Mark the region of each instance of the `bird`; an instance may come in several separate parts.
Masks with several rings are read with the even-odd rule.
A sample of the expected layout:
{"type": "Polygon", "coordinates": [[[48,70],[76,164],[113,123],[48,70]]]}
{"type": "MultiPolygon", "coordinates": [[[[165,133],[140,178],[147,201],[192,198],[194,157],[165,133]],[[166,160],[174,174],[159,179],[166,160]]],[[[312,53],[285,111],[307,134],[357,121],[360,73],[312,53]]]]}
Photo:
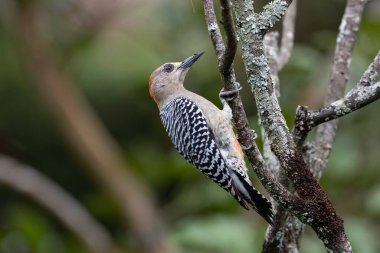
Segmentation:
{"type": "Polygon", "coordinates": [[[205,98],[186,89],[183,84],[187,73],[192,65],[202,56],[204,52],[199,52],[187,58],[181,62],[164,63],[155,69],[149,77],[149,93],[158,107],[161,120],[166,131],[178,152],[189,162],[210,179],[232,195],[242,207],[248,210],[252,208],[270,224],[272,224],[273,212],[271,203],[258,191],[253,187],[248,175],[243,152],[241,147],[233,130],[231,109],[228,104],[222,90],[219,96],[224,107],[222,110],[205,98]]]}

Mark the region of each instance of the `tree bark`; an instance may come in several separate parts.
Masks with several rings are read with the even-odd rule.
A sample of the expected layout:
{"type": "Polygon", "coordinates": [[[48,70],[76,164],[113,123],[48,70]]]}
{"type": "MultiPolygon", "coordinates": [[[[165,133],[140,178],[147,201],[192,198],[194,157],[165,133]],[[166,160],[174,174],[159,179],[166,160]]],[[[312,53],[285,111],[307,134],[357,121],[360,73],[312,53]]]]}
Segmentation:
{"type": "MultiPolygon", "coordinates": [[[[224,86],[224,90],[233,90],[238,88],[231,60],[235,54],[237,37],[241,43],[247,78],[255,97],[264,139],[264,159],[254,140],[256,134],[250,129],[239,94],[229,101],[233,114],[233,119],[240,142],[257,176],[278,205],[273,227],[268,228],[263,252],[298,252],[298,242],[303,230],[302,223],[310,225],[324,244],[328,252],[353,252],[344,230],[342,218],[337,215],[332,204],[318,182],[319,176],[315,177],[316,168],[321,167],[312,162],[308,164],[304,159],[304,155],[310,161],[309,153],[302,148],[304,138],[312,127],[352,112],[379,98],[379,83],[375,83],[378,66],[378,55],[358,84],[343,99],[341,90],[347,79],[348,65],[363,9],[366,1],[348,0],[340,31],[330,85],[330,91],[324,107],[318,110],[310,111],[303,107],[298,110],[295,130],[291,133],[286,124],[278,102],[279,92],[278,72],[286,63],[290,57],[293,44],[295,11],[295,4],[289,11],[283,23],[283,31],[280,49],[278,46],[276,33],[267,34],[268,30],[283,16],[292,1],[274,0],[267,4],[260,13],[255,13],[252,0],[234,0],[232,5],[230,1],[220,1],[223,24],[225,31],[226,43],[224,43],[216,18],[212,0],[203,0],[207,27],[217,55],[219,70],[224,86]],[[233,23],[237,26],[237,36],[234,29],[233,23]],[[233,8],[235,15],[230,14],[233,8]],[[228,63],[226,68],[226,58],[228,63]]],[[[321,148],[317,138],[316,147],[321,148]]],[[[322,161],[326,161],[327,157],[322,156],[322,161]]],[[[318,153],[314,158],[321,157],[318,153]]]]}

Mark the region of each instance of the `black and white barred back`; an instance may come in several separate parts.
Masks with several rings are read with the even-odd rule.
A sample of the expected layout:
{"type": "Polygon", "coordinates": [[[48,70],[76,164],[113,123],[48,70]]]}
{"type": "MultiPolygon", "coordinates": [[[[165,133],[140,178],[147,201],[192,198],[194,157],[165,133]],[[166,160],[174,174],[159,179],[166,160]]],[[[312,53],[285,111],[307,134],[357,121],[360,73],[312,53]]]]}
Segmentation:
{"type": "Polygon", "coordinates": [[[175,99],[162,109],[159,115],[168,134],[176,148],[183,157],[220,186],[228,191],[231,191],[231,177],[226,163],[223,158],[221,153],[218,148],[213,134],[208,127],[204,116],[202,112],[195,103],[188,99],[183,97],[180,97],[175,99]]]}
{"type": "Polygon", "coordinates": [[[165,106],[160,112],[160,116],[164,126],[175,147],[184,158],[212,180],[231,194],[244,208],[248,209],[247,202],[268,222],[271,223],[272,213],[270,202],[263,197],[259,192],[250,185],[248,177],[246,173],[233,172],[228,169],[232,159],[228,165],[218,147],[213,133],[208,126],[205,117],[200,109],[194,102],[187,98],[183,97],[178,97],[165,106]],[[235,184],[239,181],[239,185],[235,184]]]}

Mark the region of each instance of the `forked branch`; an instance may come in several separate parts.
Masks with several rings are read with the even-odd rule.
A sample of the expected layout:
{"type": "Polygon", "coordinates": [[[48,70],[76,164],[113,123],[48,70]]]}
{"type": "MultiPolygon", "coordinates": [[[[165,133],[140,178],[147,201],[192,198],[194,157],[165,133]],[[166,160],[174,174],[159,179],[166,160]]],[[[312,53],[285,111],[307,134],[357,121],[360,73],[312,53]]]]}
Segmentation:
{"type": "Polygon", "coordinates": [[[355,87],[350,90],[343,98],[335,101],[328,105],[316,110],[309,110],[303,106],[298,107],[296,117],[294,135],[299,144],[303,143],[309,131],[314,127],[323,123],[339,118],[355,111],[375,101],[380,98],[380,83],[374,83],[380,70],[380,53],[379,51],[373,62],[369,66],[355,87]]]}
{"type": "MultiPolygon", "coordinates": [[[[268,169],[250,131],[241,102],[239,94],[233,99],[229,103],[233,110],[234,121],[239,136],[239,140],[257,176],[271,195],[282,208],[288,211],[304,223],[311,226],[325,245],[329,252],[352,252],[351,246],[345,233],[342,219],[338,216],[329,200],[311,171],[311,167],[304,161],[302,151],[296,144],[287,126],[278,101],[278,82],[276,78],[277,72],[288,61],[293,44],[295,8],[290,11],[284,24],[281,48],[277,49],[275,36],[267,38],[273,51],[264,53],[264,36],[273,25],[282,17],[292,1],[274,0],[267,4],[261,13],[254,13],[253,1],[247,0],[234,0],[235,23],[242,46],[244,64],[249,83],[254,94],[266,142],[270,144],[270,149],[277,158],[284,173],[289,182],[278,181],[268,169]],[[284,186],[290,185],[296,194],[290,193],[284,186]],[[267,65],[270,60],[272,69],[267,65]]],[[[339,100],[348,76],[348,65],[365,1],[357,0],[349,0],[347,5],[340,29],[330,85],[330,90],[325,107],[318,115],[334,117],[337,107],[355,110],[378,97],[378,83],[370,86],[363,86],[353,89],[343,100],[339,100]],[[333,110],[329,107],[335,101],[333,110]]],[[[233,66],[226,72],[225,59],[232,60],[236,49],[230,51],[225,45],[216,19],[212,1],[204,0],[205,15],[209,30],[218,59],[219,69],[225,89],[236,88],[236,80],[233,70],[233,66]]],[[[227,39],[232,38],[235,42],[235,36],[231,27],[232,22],[224,22],[227,39]]],[[[225,8],[232,8],[228,1],[221,1],[223,20],[226,20],[224,15],[233,16],[225,8]]],[[[297,228],[293,234],[296,242],[302,230],[297,228]]],[[[286,221],[287,225],[297,225],[296,219],[292,218],[286,221]]],[[[368,83],[374,80],[373,70],[372,75],[366,79],[368,83]]],[[[283,225],[285,220],[280,217],[278,225],[283,225]]]]}
{"type": "MultiPolygon", "coordinates": [[[[282,205],[279,198],[278,200],[274,194],[273,190],[264,184],[264,185],[278,203],[295,215],[303,222],[311,226],[328,249],[337,252],[351,252],[351,247],[344,231],[342,219],[336,213],[331,203],[318,183],[310,172],[310,169],[304,161],[302,155],[297,149],[287,126],[277,99],[275,96],[268,64],[264,52],[263,37],[267,31],[273,24],[273,16],[269,13],[275,13],[274,17],[278,19],[284,14],[284,2],[287,8],[288,3],[284,1],[273,1],[271,7],[276,8],[269,12],[264,9],[264,14],[253,14],[253,6],[251,1],[235,0],[234,5],[235,13],[239,35],[242,41],[243,59],[249,83],[254,93],[257,106],[261,122],[270,141],[272,150],[278,159],[286,175],[292,184],[299,197],[303,200],[302,205],[299,210],[305,210],[310,219],[305,218],[304,213],[300,213],[286,205],[282,205]],[[256,15],[268,15],[267,24],[257,23],[256,15]],[[309,197],[313,195],[313,200],[311,203],[309,197]]],[[[259,20],[263,22],[264,18],[259,20]]]]}

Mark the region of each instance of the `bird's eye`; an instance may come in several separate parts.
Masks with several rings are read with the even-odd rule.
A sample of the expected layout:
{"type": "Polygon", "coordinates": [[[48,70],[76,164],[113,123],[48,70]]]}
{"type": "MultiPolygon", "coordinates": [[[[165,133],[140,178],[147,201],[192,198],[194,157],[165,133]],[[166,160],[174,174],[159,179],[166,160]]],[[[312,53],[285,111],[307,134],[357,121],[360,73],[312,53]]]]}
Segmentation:
{"type": "Polygon", "coordinates": [[[165,64],[163,68],[164,71],[168,73],[172,72],[174,68],[174,65],[172,64],[165,64]]]}

